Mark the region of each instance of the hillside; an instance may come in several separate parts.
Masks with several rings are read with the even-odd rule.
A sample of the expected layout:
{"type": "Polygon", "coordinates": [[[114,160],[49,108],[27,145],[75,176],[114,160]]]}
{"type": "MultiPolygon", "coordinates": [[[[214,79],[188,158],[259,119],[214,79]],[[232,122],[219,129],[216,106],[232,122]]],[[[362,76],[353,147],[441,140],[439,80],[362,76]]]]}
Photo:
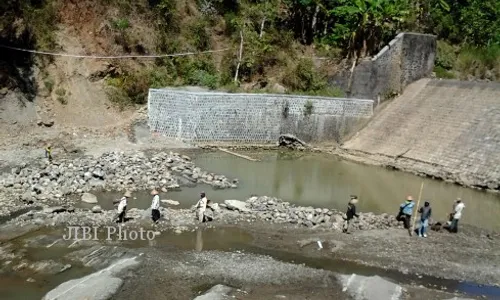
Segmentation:
{"type": "Polygon", "coordinates": [[[337,72],[351,67],[353,62],[375,53],[400,31],[405,30],[437,34],[439,38],[435,75],[449,78],[498,80],[500,76],[499,25],[499,10],[497,1],[471,1],[460,5],[448,0],[433,0],[425,4],[415,1],[364,0],[360,1],[310,1],[278,0],[266,1],[194,0],[183,1],[173,0],[94,0],[71,1],[55,0],[11,0],[0,3],[0,45],[60,53],[101,56],[141,55],[191,53],[210,51],[216,52],[194,55],[144,59],[92,59],[37,55],[0,47],[0,116],[3,123],[22,125],[37,123],[96,128],[115,126],[130,117],[130,113],[120,111],[132,104],[145,104],[147,88],[182,85],[200,85],[214,89],[305,93],[318,95],[339,96],[344,92],[339,88],[327,83],[337,72]]]}

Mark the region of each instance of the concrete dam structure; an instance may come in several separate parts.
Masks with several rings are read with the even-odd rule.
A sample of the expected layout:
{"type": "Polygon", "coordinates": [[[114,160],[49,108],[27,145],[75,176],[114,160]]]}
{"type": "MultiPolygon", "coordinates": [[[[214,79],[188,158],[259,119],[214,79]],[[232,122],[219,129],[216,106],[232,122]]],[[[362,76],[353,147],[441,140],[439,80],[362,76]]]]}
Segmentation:
{"type": "Polygon", "coordinates": [[[307,142],[338,141],[343,137],[356,130],[373,115],[373,100],[368,100],[289,95],[283,94],[241,94],[210,92],[198,92],[170,89],[150,89],[148,99],[148,116],[150,129],[164,136],[192,141],[205,142],[220,142],[276,143],[281,134],[292,134],[307,142]]]}
{"type": "Polygon", "coordinates": [[[410,171],[456,182],[466,186],[500,190],[500,84],[495,83],[421,79],[407,87],[403,94],[389,103],[369,121],[367,125],[342,147],[350,154],[373,160],[379,163],[410,171]]]}

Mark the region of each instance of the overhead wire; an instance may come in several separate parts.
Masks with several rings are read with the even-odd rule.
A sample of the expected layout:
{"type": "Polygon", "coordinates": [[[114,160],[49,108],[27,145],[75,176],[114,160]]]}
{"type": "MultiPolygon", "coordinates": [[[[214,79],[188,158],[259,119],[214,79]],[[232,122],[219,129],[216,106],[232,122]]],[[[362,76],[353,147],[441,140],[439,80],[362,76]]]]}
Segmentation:
{"type": "Polygon", "coordinates": [[[3,48],[18,51],[36,54],[52,56],[67,57],[77,58],[94,59],[119,59],[142,58],[150,59],[153,58],[174,57],[195,55],[222,52],[230,50],[232,48],[228,48],[216,50],[210,50],[198,52],[189,52],[169,54],[140,55],[123,55],[113,56],[91,55],[83,55],[75,54],[61,53],[42,51],[26,49],[8,46],[4,45],[0,45],[0,48],[3,48]]]}

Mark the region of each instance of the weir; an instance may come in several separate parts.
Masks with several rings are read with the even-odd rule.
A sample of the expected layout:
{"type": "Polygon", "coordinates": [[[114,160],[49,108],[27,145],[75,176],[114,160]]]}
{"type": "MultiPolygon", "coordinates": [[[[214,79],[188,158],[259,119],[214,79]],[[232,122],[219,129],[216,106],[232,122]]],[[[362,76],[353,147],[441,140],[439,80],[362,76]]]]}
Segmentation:
{"type": "Polygon", "coordinates": [[[149,125],[151,130],[167,137],[202,142],[230,141],[241,142],[275,143],[281,134],[293,134],[307,142],[338,141],[355,130],[362,123],[373,115],[373,100],[270,94],[239,94],[212,92],[196,92],[168,89],[150,89],[148,97],[148,111],[149,125]]]}

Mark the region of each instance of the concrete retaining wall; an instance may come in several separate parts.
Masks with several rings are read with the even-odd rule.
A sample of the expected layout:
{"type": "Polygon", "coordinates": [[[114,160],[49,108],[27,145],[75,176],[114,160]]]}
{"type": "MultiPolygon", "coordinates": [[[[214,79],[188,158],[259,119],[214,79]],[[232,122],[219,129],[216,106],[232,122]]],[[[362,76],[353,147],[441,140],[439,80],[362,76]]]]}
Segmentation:
{"type": "Polygon", "coordinates": [[[401,94],[406,86],[411,83],[422,78],[430,76],[433,70],[436,53],[436,37],[431,35],[412,33],[400,33],[373,58],[364,60],[356,66],[352,76],[352,83],[349,89],[347,79],[351,75],[348,71],[333,79],[333,84],[342,86],[350,97],[376,100],[379,98],[383,100],[394,94],[401,94]]]}
{"type": "Polygon", "coordinates": [[[454,181],[465,185],[493,189],[500,189],[500,84],[494,83],[463,82],[448,80],[436,80],[422,79],[409,86],[403,94],[378,113],[358,135],[344,144],[346,149],[366,153],[385,160],[385,164],[393,164],[400,168],[454,181]]]}
{"type": "Polygon", "coordinates": [[[252,142],[276,142],[280,134],[288,133],[293,134],[307,142],[314,142],[334,140],[338,141],[351,132],[361,122],[372,116],[373,112],[373,100],[368,100],[265,94],[241,94],[183,91],[171,89],[150,89],[148,99],[148,112],[150,129],[165,136],[196,141],[229,141],[252,142]],[[306,107],[309,103],[312,108],[309,114],[306,107]]]}

